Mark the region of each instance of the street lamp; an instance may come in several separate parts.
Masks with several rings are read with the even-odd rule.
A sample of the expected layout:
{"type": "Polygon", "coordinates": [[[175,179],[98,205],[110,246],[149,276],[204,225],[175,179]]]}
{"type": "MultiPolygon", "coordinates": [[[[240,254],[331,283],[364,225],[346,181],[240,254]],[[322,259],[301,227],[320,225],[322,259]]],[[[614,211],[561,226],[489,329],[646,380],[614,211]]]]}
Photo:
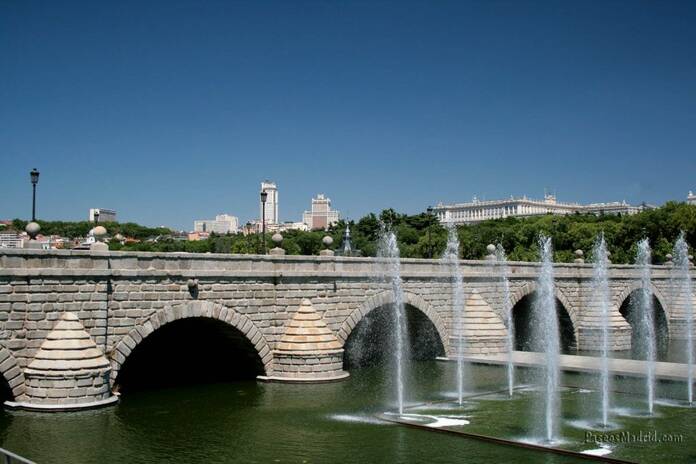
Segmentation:
{"type": "Polygon", "coordinates": [[[260,197],[262,205],[262,246],[263,254],[266,254],[265,230],[265,204],[267,199],[268,193],[264,190],[263,189],[260,193],[260,197]]]}
{"type": "Polygon", "coordinates": [[[100,213],[99,210],[95,210],[94,213],[94,219],[95,225],[97,225],[99,220],[100,213]]]}
{"type": "Polygon", "coordinates": [[[430,222],[432,217],[433,207],[432,206],[428,206],[427,210],[428,220],[427,232],[428,248],[428,255],[429,259],[432,259],[432,253],[431,232],[431,226],[430,222]]]}
{"type": "Polygon", "coordinates": [[[32,222],[35,222],[36,218],[35,214],[36,206],[36,186],[38,182],[39,178],[39,172],[35,167],[30,173],[30,177],[32,185],[33,190],[32,211],[32,222]]]}

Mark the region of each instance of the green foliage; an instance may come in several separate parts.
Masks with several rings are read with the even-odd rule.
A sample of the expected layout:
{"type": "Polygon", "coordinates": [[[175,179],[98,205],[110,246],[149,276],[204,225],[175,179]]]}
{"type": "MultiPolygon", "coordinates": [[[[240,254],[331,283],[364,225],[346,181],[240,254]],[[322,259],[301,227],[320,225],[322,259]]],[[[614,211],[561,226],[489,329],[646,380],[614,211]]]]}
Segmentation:
{"type": "MultiPolygon", "coordinates": [[[[172,235],[172,231],[167,228],[152,228],[139,225],[134,223],[100,222],[99,225],[104,226],[107,230],[108,234],[112,236],[119,233],[125,237],[133,238],[139,240],[143,240],[160,236],[172,235]]],[[[95,225],[93,222],[87,221],[72,222],[62,221],[49,221],[37,220],[41,228],[41,233],[45,235],[57,235],[69,238],[77,238],[86,237],[89,232],[95,225]]],[[[12,229],[20,231],[24,229],[28,221],[17,219],[12,220],[12,229]]]]}
{"type": "Polygon", "coordinates": [[[485,255],[485,246],[489,243],[501,243],[507,251],[509,259],[520,261],[533,261],[537,259],[537,242],[540,233],[552,237],[555,251],[555,260],[559,262],[569,262],[574,259],[573,251],[581,248],[591,260],[591,250],[598,234],[604,232],[614,263],[632,263],[635,257],[637,241],[647,236],[653,248],[653,258],[656,263],[664,262],[680,232],[685,230],[687,241],[692,248],[696,243],[696,207],[682,203],[671,202],[660,208],[628,216],[605,215],[601,216],[589,215],[574,215],[562,216],[548,215],[522,219],[510,218],[487,221],[473,225],[459,227],[459,234],[462,247],[462,257],[466,259],[479,259],[485,255]]]}
{"type": "MultiPolygon", "coordinates": [[[[647,236],[653,248],[654,263],[664,262],[680,232],[685,231],[687,241],[692,248],[696,245],[696,206],[671,202],[660,208],[628,216],[596,215],[539,216],[528,218],[511,218],[492,220],[457,228],[460,244],[460,257],[464,259],[481,259],[486,255],[486,245],[501,243],[506,250],[510,261],[534,261],[538,259],[538,240],[541,233],[552,237],[555,251],[555,260],[559,262],[572,262],[575,249],[582,249],[590,261],[592,247],[599,233],[604,232],[614,263],[630,263],[634,260],[637,242],[647,236]]],[[[364,256],[375,256],[382,222],[392,228],[397,236],[402,257],[424,258],[441,256],[446,246],[448,232],[434,216],[425,214],[405,215],[388,208],[377,215],[370,213],[356,222],[340,221],[327,231],[286,231],[281,245],[288,255],[316,255],[323,248],[322,239],[328,233],[334,240],[333,248],[340,247],[345,229],[349,225],[354,249],[359,249],[364,256]]],[[[170,229],[145,227],[132,223],[103,223],[111,237],[120,232],[123,236],[138,239],[142,242],[123,245],[112,240],[109,245],[111,250],[138,251],[253,254],[262,252],[261,234],[211,235],[208,240],[190,241],[174,240],[170,229]]],[[[94,225],[88,222],[39,221],[43,233],[72,237],[84,237],[94,225]]],[[[9,228],[22,231],[27,222],[16,219],[9,228]]],[[[276,245],[270,240],[271,234],[266,234],[267,250],[276,245]]]]}

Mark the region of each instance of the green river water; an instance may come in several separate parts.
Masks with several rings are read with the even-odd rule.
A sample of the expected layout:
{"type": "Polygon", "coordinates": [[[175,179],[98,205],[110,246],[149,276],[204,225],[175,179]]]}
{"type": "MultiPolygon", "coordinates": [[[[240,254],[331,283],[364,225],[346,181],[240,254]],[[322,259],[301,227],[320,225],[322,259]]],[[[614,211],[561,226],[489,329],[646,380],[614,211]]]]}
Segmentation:
{"type": "MultiPolygon", "coordinates": [[[[245,381],[180,387],[124,394],[119,404],[99,410],[51,414],[3,410],[0,414],[0,442],[2,447],[40,463],[213,463],[234,462],[267,463],[480,463],[488,462],[547,463],[589,462],[576,458],[482,442],[473,439],[382,422],[375,415],[392,410],[393,387],[383,369],[374,367],[353,370],[349,379],[335,383],[307,385],[268,383],[245,381]]],[[[538,395],[533,391],[520,391],[512,401],[496,394],[469,400],[462,408],[454,404],[454,364],[434,361],[415,362],[411,369],[408,391],[410,419],[430,421],[419,416],[466,418],[471,423],[450,428],[518,439],[532,438],[539,406],[538,395]],[[437,402],[429,405],[417,405],[424,402],[437,402]]],[[[617,431],[642,432],[681,437],[678,443],[630,443],[613,446],[612,457],[639,462],[696,462],[696,438],[691,431],[696,415],[692,409],[658,404],[656,417],[642,419],[643,397],[620,392],[615,399],[617,431]]],[[[569,388],[563,394],[563,416],[561,431],[567,442],[562,446],[579,451],[598,448],[597,444],[584,442],[586,432],[581,424],[594,414],[593,377],[568,374],[564,376],[564,384],[591,388],[569,388]]],[[[481,392],[499,390],[504,384],[505,368],[490,366],[468,366],[469,390],[481,392]]],[[[639,392],[643,386],[638,380],[615,381],[618,390],[639,392]]],[[[661,385],[660,395],[679,396],[683,384],[661,385]]],[[[519,370],[518,376],[523,383],[529,374],[519,370]]]]}

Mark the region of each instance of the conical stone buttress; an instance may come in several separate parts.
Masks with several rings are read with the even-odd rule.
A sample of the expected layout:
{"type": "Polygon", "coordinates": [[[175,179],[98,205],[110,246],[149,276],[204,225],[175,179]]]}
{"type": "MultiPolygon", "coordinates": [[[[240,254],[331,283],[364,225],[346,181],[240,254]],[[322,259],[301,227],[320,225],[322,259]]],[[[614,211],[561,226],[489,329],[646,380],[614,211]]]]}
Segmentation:
{"type": "Polygon", "coordinates": [[[298,310],[288,324],[285,332],[276,346],[274,353],[274,375],[268,380],[292,382],[319,382],[339,380],[347,377],[348,373],[343,370],[343,349],[337,338],[314,307],[309,299],[303,299],[298,310]]]}
{"type": "Polygon", "coordinates": [[[84,328],[78,317],[74,313],[66,312],[61,317],[40,347],[34,358],[25,370],[26,386],[26,403],[16,403],[17,407],[42,410],[68,410],[102,406],[117,401],[117,397],[112,396],[109,386],[110,363],[84,328]]]}
{"type": "Polygon", "coordinates": [[[455,330],[451,339],[451,348],[455,356],[458,352],[457,346],[460,341],[458,334],[462,332],[463,356],[470,356],[505,353],[507,336],[506,328],[499,316],[481,296],[477,290],[473,290],[471,295],[466,302],[462,319],[459,324],[453,323],[455,330]]]}

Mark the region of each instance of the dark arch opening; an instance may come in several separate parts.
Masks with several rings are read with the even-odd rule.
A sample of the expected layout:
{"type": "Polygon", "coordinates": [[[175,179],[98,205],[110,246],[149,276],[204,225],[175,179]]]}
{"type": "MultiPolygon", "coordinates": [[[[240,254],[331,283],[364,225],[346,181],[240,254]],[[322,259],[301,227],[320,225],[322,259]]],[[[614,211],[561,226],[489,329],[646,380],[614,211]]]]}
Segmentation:
{"type": "MultiPolygon", "coordinates": [[[[348,370],[354,368],[378,365],[391,362],[396,345],[396,339],[393,320],[393,305],[387,304],[374,309],[361,320],[350,334],[344,346],[344,369],[348,370]]],[[[424,313],[411,305],[406,304],[405,309],[409,342],[408,350],[409,358],[413,360],[421,360],[434,359],[445,354],[443,343],[435,326],[424,313]]]]}
{"type": "Polygon", "coordinates": [[[5,401],[14,401],[14,396],[11,388],[7,380],[4,375],[0,375],[0,405],[4,404],[5,401]]]}
{"type": "MultiPolygon", "coordinates": [[[[534,337],[535,330],[533,316],[533,309],[536,292],[534,292],[525,296],[515,304],[512,310],[515,338],[515,350],[522,351],[541,351],[540,341],[534,337]]],[[[577,346],[573,324],[569,314],[567,310],[558,298],[556,298],[556,308],[559,326],[560,346],[561,352],[565,354],[571,354],[577,352],[577,346]]]]}
{"type": "MultiPolygon", "coordinates": [[[[620,313],[630,325],[632,329],[631,344],[631,357],[634,359],[646,359],[647,355],[647,346],[645,342],[648,338],[647,329],[642,322],[641,309],[644,292],[640,288],[631,292],[628,297],[624,300],[619,309],[620,313]]],[[[665,311],[660,302],[654,294],[650,293],[650,297],[652,300],[653,320],[656,340],[657,355],[657,359],[664,359],[668,353],[669,343],[668,325],[665,311]]]]}
{"type": "Polygon", "coordinates": [[[263,365],[254,347],[241,331],[224,322],[215,319],[195,317],[173,321],[157,329],[138,344],[121,367],[116,380],[116,388],[122,392],[185,385],[252,379],[264,373],[263,365]]]}

